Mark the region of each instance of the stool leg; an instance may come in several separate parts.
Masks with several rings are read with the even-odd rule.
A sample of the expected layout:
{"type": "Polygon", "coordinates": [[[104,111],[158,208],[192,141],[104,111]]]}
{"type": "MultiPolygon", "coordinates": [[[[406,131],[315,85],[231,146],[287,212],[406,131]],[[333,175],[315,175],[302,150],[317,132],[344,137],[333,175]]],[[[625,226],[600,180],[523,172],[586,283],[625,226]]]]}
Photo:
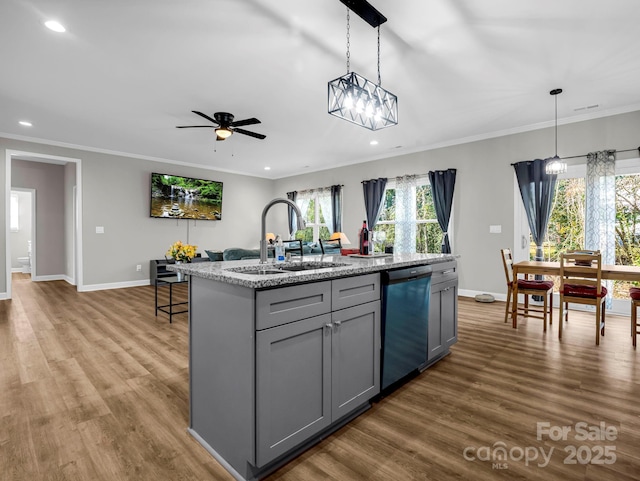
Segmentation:
{"type": "Polygon", "coordinates": [[[551,291],[549,295],[550,300],[549,307],[549,326],[552,326],[553,312],[553,291],[551,291]]]}
{"type": "Polygon", "coordinates": [[[636,348],[637,325],[637,306],[635,302],[632,302],[631,320],[633,345],[634,351],[636,348]]]}
{"type": "Polygon", "coordinates": [[[546,332],[547,330],[547,326],[548,306],[548,301],[546,293],[544,296],[543,307],[543,331],[546,332]]]}
{"type": "Polygon", "coordinates": [[[511,286],[508,286],[508,290],[507,295],[505,313],[505,317],[504,322],[506,323],[508,319],[509,310],[512,292],[512,290],[511,286]]]}
{"type": "Polygon", "coordinates": [[[559,339],[563,338],[562,337],[563,317],[564,312],[563,311],[565,303],[563,301],[562,296],[560,296],[560,300],[559,305],[560,303],[559,310],[559,323],[558,321],[559,327],[559,339]]]}
{"type": "Polygon", "coordinates": [[[596,320],[595,318],[596,326],[596,345],[598,346],[600,343],[600,327],[601,309],[602,307],[600,302],[599,301],[596,305],[596,320]]]}

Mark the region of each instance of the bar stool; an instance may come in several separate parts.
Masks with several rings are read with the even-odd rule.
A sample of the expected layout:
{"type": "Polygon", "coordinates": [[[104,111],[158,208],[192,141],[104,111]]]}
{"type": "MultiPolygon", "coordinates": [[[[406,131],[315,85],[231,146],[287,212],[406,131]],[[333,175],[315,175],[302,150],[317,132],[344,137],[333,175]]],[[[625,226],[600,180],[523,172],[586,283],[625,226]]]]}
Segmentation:
{"type": "Polygon", "coordinates": [[[637,321],[637,308],[640,307],[640,288],[636,287],[631,287],[629,293],[631,300],[631,333],[633,341],[633,346],[636,350],[636,338],[637,334],[640,334],[640,325],[637,321]]]}

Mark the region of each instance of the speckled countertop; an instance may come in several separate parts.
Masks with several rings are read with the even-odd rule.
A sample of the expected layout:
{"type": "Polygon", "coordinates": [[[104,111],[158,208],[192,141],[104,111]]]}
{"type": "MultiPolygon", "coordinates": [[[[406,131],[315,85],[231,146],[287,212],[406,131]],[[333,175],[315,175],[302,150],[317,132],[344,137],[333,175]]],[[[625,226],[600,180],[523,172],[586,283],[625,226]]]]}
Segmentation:
{"type": "Polygon", "coordinates": [[[211,262],[202,262],[177,265],[173,264],[167,265],[167,270],[181,272],[189,275],[257,289],[271,287],[283,286],[306,282],[325,280],[334,278],[361,275],[391,269],[416,265],[434,264],[453,260],[457,257],[450,254],[397,254],[391,256],[364,258],[334,255],[314,256],[305,256],[301,259],[295,258],[291,261],[280,264],[274,264],[271,258],[267,264],[260,265],[258,259],[235,261],[211,262]],[[296,269],[304,267],[310,270],[273,272],[275,270],[291,268],[296,269]]]}

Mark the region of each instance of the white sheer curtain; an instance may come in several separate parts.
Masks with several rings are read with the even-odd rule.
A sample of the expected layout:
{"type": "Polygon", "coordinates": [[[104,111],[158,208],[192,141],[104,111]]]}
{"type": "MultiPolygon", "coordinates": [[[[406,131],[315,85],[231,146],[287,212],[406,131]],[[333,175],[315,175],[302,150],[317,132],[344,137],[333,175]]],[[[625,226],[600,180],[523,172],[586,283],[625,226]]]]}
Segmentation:
{"type": "MultiPolygon", "coordinates": [[[[585,249],[600,250],[603,264],[615,264],[615,226],[616,218],[615,195],[615,163],[616,157],[614,149],[605,151],[595,152],[587,154],[585,237],[585,249]]],[[[607,307],[611,306],[613,287],[613,281],[605,281],[604,283],[608,290],[607,307]]]]}
{"type": "Polygon", "coordinates": [[[299,207],[305,221],[308,221],[307,216],[307,212],[310,202],[312,195],[312,191],[306,191],[302,192],[298,192],[298,194],[295,203],[299,207]]]}
{"type": "MultiPolygon", "coordinates": [[[[323,188],[321,189],[317,189],[318,195],[317,199],[327,228],[328,228],[330,235],[333,233],[333,214],[331,192],[331,188],[323,188]]],[[[319,222],[319,219],[316,221],[319,222]]]]}
{"type": "Polygon", "coordinates": [[[394,253],[416,253],[416,237],[417,233],[416,216],[416,192],[417,180],[415,175],[409,175],[396,178],[396,215],[395,234],[394,253]]]}

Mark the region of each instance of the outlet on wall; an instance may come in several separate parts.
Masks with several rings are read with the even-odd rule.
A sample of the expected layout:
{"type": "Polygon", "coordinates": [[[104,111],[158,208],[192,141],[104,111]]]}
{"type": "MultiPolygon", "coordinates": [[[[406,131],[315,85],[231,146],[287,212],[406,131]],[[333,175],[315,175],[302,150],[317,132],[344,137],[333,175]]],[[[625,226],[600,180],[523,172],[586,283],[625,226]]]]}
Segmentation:
{"type": "Polygon", "coordinates": [[[137,265],[136,266],[136,270],[137,272],[141,272],[142,268],[143,267],[139,264],[137,265]]]}

